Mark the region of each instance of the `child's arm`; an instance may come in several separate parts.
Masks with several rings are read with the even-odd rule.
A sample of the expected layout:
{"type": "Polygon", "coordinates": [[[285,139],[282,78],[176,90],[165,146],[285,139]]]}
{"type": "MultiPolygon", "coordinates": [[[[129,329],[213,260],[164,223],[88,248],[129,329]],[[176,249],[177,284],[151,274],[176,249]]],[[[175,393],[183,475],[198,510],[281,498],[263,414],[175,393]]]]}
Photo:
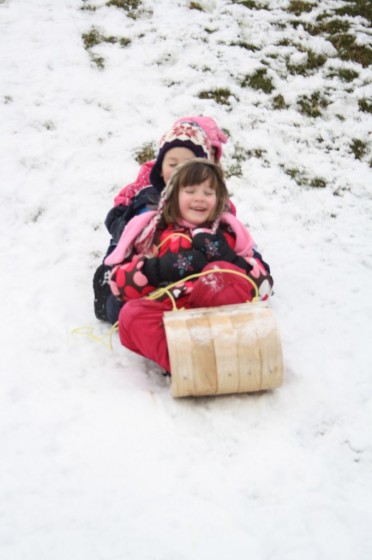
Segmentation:
{"type": "Polygon", "coordinates": [[[169,284],[201,271],[207,263],[206,259],[200,251],[193,249],[189,249],[173,253],[170,251],[161,257],[147,258],[136,254],[129,262],[116,266],[111,273],[110,282],[111,289],[114,295],[122,301],[126,301],[130,299],[136,299],[146,295],[161,285],[165,286],[169,284]]]}
{"type": "Polygon", "coordinates": [[[154,187],[148,187],[142,189],[131,201],[129,205],[125,206],[121,204],[111,209],[106,218],[105,224],[115,243],[117,244],[125,227],[131,218],[143,212],[151,209],[152,207],[157,205],[159,198],[159,194],[154,187]]]}
{"type": "Polygon", "coordinates": [[[203,253],[208,263],[216,261],[222,261],[230,263],[238,267],[244,271],[248,277],[252,279],[259,289],[259,294],[262,299],[266,299],[272,292],[273,280],[270,274],[270,269],[268,264],[263,261],[262,256],[257,251],[253,249],[253,254],[246,257],[238,256],[234,249],[231,247],[222,231],[218,230],[216,234],[202,232],[197,234],[193,237],[192,246],[203,253]]]}
{"type": "Polygon", "coordinates": [[[155,160],[142,164],[139,170],[138,175],[135,181],[125,186],[114,199],[114,205],[116,206],[120,205],[127,206],[129,205],[133,197],[137,195],[140,190],[145,187],[150,185],[150,174],[151,170],[154,166],[155,160]]]}

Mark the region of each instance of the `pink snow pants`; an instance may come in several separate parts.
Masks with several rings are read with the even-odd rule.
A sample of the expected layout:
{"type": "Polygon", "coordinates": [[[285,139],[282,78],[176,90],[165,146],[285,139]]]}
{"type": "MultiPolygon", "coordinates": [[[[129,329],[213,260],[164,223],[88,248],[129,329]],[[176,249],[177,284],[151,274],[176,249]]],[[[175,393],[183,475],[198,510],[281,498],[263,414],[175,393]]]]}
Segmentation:
{"type": "MultiPolygon", "coordinates": [[[[172,305],[169,299],[162,301],[139,299],[127,301],[121,310],[119,317],[119,334],[121,342],[126,348],[155,362],[166,371],[171,373],[165,331],[163,323],[163,313],[172,309],[172,305]]],[[[244,303],[252,300],[252,286],[245,278],[231,273],[214,273],[211,270],[211,274],[201,277],[195,282],[191,293],[186,304],[183,299],[184,306],[191,308],[220,306],[230,304],[244,303]]],[[[202,271],[213,269],[217,264],[219,268],[235,270],[242,273],[242,269],[226,262],[219,261],[208,264],[202,271]]]]}

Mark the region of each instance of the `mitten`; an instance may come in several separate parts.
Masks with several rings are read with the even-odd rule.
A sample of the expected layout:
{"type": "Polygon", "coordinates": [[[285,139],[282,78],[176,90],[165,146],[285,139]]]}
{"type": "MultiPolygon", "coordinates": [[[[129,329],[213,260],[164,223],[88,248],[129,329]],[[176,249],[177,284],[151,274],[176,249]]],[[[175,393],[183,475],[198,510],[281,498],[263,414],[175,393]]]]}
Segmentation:
{"type": "Polygon", "coordinates": [[[235,251],[231,248],[222,232],[218,231],[217,234],[201,233],[196,234],[192,242],[194,248],[202,252],[205,256],[208,262],[219,261],[225,261],[233,264],[248,272],[253,268],[247,262],[245,259],[237,255],[235,251]]]}
{"type": "Polygon", "coordinates": [[[198,250],[192,249],[176,253],[168,252],[162,257],[152,258],[146,259],[142,270],[148,279],[151,285],[158,286],[163,283],[168,283],[175,282],[195,273],[200,272],[207,263],[205,256],[198,250]]]}

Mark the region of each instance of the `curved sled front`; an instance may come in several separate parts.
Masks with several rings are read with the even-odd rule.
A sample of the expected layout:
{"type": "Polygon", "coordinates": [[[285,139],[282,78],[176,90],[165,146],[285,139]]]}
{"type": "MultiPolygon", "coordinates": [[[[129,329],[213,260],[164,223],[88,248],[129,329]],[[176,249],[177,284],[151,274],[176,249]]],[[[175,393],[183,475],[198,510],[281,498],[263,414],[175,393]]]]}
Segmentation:
{"type": "Polygon", "coordinates": [[[164,313],[164,322],[168,346],[172,376],[172,393],[174,397],[215,395],[222,394],[252,392],[276,388],[283,383],[283,360],[281,344],[273,313],[267,303],[259,302],[208,308],[201,308],[173,311],[164,313]]]}

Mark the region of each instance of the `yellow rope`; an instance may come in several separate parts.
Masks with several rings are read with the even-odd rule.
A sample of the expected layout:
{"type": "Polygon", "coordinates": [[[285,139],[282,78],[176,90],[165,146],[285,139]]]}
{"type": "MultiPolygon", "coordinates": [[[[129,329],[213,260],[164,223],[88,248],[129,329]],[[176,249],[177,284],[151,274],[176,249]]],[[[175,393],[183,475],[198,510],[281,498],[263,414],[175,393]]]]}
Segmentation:
{"type": "Polygon", "coordinates": [[[76,328],[72,330],[72,334],[82,334],[86,336],[92,340],[102,343],[106,347],[113,351],[112,341],[112,337],[114,333],[118,331],[118,322],[115,322],[107,333],[101,336],[96,336],[94,333],[94,326],[85,326],[76,328]],[[108,338],[108,341],[104,340],[108,338]]]}
{"type": "MultiPolygon", "coordinates": [[[[171,291],[175,287],[190,280],[211,274],[220,273],[228,273],[243,277],[244,278],[251,283],[255,290],[255,295],[252,301],[252,303],[259,299],[259,292],[256,283],[242,272],[230,269],[225,269],[215,268],[190,275],[181,280],[168,285],[168,286],[160,288],[147,295],[144,299],[155,300],[165,295],[169,297],[172,303],[173,310],[178,310],[175,299],[171,291]]],[[[82,334],[94,341],[100,342],[106,347],[113,351],[112,338],[113,334],[118,331],[118,322],[115,322],[107,333],[101,336],[96,336],[94,333],[94,326],[85,326],[76,328],[72,330],[72,334],[82,334]]]]}
{"type": "Polygon", "coordinates": [[[145,299],[154,300],[166,295],[171,299],[173,310],[177,310],[178,309],[176,305],[175,298],[171,295],[170,290],[176,287],[180,284],[184,283],[190,280],[211,274],[218,273],[227,273],[234,274],[240,276],[244,278],[251,283],[255,291],[255,295],[252,301],[252,303],[259,299],[259,292],[257,284],[250,278],[242,272],[230,269],[225,269],[218,268],[200,272],[190,275],[178,281],[168,285],[165,287],[159,288],[145,297],[145,299]]]}

